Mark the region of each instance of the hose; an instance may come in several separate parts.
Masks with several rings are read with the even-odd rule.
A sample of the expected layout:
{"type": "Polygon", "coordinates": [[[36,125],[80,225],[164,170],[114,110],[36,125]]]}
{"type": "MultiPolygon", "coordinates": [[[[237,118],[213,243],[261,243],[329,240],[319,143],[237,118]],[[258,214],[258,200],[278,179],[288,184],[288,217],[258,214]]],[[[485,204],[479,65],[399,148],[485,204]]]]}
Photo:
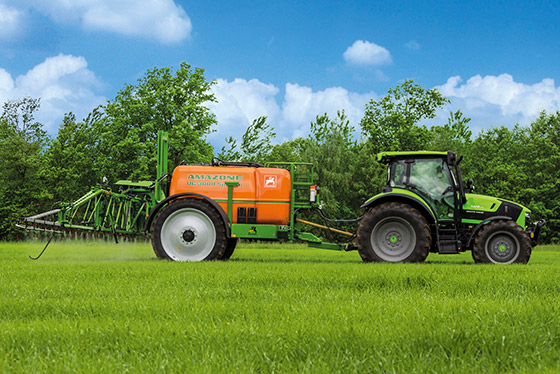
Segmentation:
{"type": "MultiPolygon", "coordinates": [[[[334,227],[332,227],[328,224],[337,222],[344,223],[351,223],[360,221],[363,217],[364,215],[358,217],[353,219],[346,219],[340,220],[330,219],[326,217],[320,208],[314,206],[313,210],[316,211],[323,220],[327,229],[330,232],[336,233],[336,231],[343,231],[338,228],[334,227]]],[[[346,243],[348,244],[352,242],[356,237],[356,233],[354,232],[353,236],[350,237],[346,243]]]]}
{"type": "Polygon", "coordinates": [[[55,234],[54,232],[53,232],[47,243],[41,252],[38,256],[34,258],[35,257],[28,256],[30,259],[35,260],[39,259],[45,251],[49,245],[55,234]]]}

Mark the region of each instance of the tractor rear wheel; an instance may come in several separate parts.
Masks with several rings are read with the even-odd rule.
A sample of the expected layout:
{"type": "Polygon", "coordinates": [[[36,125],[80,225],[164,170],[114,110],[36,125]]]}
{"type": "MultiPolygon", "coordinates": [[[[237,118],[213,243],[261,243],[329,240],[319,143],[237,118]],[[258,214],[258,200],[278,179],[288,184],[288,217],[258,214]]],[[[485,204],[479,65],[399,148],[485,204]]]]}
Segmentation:
{"type": "Polygon", "coordinates": [[[155,254],[158,258],[176,261],[192,261],[215,260],[220,259],[224,254],[227,243],[226,232],[224,223],[216,209],[204,200],[196,199],[182,199],[173,202],[163,208],[155,219],[152,235],[152,243],[155,254]]]}
{"type": "Polygon", "coordinates": [[[512,221],[495,221],[486,225],[480,230],[476,236],[472,252],[472,256],[476,263],[495,263],[500,264],[523,263],[528,263],[532,250],[529,237],[521,226],[512,221]]]}
{"type": "Polygon", "coordinates": [[[431,243],[431,235],[427,221],[417,210],[406,204],[391,202],[379,205],[368,212],[361,221],[357,233],[358,250],[364,262],[423,262],[427,257],[431,243]]]}

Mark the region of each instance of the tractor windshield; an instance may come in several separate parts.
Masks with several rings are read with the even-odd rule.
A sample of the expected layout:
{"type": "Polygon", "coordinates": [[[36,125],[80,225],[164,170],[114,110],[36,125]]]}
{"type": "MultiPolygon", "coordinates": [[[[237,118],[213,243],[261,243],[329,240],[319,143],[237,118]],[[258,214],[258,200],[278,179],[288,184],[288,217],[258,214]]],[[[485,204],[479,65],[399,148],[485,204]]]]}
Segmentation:
{"type": "Polygon", "coordinates": [[[454,192],[452,176],[447,163],[442,158],[430,159],[424,159],[398,160],[393,162],[390,168],[389,183],[390,187],[398,187],[412,190],[422,196],[432,207],[439,219],[448,219],[453,217],[454,205],[454,192]]]}

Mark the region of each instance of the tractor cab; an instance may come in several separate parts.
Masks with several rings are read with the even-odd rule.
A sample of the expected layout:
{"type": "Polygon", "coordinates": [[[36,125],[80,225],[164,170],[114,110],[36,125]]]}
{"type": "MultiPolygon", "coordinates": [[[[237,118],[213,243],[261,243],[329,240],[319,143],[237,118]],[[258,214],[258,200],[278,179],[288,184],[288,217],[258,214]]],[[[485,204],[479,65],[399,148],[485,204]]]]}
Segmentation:
{"type": "Polygon", "coordinates": [[[466,200],[458,161],[455,152],[421,152],[386,152],[378,154],[378,161],[388,164],[387,185],[383,191],[390,191],[394,188],[408,190],[421,196],[429,206],[438,220],[455,220],[460,219],[460,211],[463,204],[466,200]]]}

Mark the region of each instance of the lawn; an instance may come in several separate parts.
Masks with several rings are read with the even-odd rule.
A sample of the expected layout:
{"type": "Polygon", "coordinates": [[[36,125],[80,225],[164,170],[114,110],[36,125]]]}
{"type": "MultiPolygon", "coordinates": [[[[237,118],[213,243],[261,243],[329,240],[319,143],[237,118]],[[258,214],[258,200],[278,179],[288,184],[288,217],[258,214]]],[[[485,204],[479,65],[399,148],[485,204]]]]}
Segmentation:
{"type": "Polygon", "coordinates": [[[0,242],[0,372],[45,372],[156,372],[207,373],[268,372],[497,373],[560,373],[560,246],[541,246],[536,248],[528,265],[474,265],[469,252],[456,256],[429,255],[426,264],[363,264],[356,252],[325,251],[298,245],[243,244],[228,262],[178,263],[156,260],[149,243],[54,242],[39,261],[31,261],[26,255],[37,255],[45,243],[31,242],[14,244],[0,242]]]}

